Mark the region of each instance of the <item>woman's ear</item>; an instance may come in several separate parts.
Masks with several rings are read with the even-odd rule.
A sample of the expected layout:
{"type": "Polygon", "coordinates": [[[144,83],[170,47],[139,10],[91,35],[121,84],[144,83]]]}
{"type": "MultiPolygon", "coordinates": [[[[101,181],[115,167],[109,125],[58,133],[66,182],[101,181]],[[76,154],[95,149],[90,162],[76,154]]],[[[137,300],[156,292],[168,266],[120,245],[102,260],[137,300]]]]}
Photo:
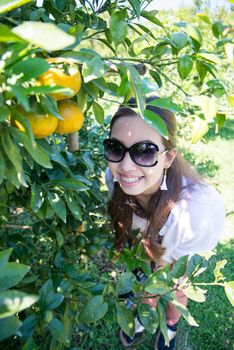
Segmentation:
{"type": "Polygon", "coordinates": [[[171,149],[167,154],[166,167],[169,168],[172,164],[177,154],[177,150],[174,148],[175,149],[171,149]]]}

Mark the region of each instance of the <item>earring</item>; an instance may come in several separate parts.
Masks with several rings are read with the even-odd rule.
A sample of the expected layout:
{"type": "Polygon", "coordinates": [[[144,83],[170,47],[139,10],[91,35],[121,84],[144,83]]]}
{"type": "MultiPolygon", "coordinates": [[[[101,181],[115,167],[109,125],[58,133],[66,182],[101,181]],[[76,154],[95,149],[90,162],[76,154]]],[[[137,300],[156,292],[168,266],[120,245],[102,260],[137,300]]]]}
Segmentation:
{"type": "Polygon", "coordinates": [[[163,190],[168,190],[166,181],[167,177],[167,168],[164,168],[164,171],[163,180],[160,186],[160,188],[163,192],[163,190]]]}

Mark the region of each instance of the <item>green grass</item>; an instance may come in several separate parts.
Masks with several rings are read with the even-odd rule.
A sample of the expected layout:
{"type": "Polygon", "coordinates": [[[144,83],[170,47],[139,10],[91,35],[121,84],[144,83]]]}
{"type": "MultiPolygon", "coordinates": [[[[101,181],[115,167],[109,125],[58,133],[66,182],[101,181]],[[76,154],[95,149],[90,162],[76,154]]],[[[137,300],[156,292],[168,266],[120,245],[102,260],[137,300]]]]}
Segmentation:
{"type": "MultiPolygon", "coordinates": [[[[211,286],[207,288],[207,299],[205,303],[189,302],[189,310],[199,324],[199,327],[191,327],[183,320],[181,321],[179,331],[177,346],[177,350],[229,350],[234,349],[234,334],[233,330],[234,318],[234,309],[229,302],[222,287],[218,286],[211,286]]],[[[231,240],[226,243],[221,243],[216,247],[217,254],[210,259],[210,265],[206,272],[202,275],[202,279],[211,282],[214,278],[212,272],[215,266],[216,261],[226,259],[228,260],[223,272],[226,277],[227,281],[234,279],[234,272],[233,268],[234,264],[234,256],[233,252],[234,246],[234,240],[231,240]]]]}

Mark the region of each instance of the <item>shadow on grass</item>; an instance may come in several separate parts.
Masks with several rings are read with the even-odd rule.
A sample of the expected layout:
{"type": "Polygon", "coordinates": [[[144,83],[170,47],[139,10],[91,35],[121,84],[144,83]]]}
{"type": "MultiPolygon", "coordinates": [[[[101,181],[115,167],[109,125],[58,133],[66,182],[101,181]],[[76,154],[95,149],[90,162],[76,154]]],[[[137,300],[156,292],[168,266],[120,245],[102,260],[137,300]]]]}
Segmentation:
{"type": "MultiPolygon", "coordinates": [[[[191,313],[200,326],[198,327],[191,327],[183,320],[181,321],[178,334],[176,350],[227,350],[234,349],[234,334],[233,329],[234,309],[228,300],[222,287],[218,286],[211,286],[207,288],[207,300],[204,305],[203,303],[189,302],[189,309],[191,313]]],[[[218,244],[216,251],[218,253],[211,258],[208,270],[198,279],[208,282],[214,281],[213,271],[217,261],[227,259],[227,263],[222,271],[227,281],[234,280],[233,265],[234,267],[234,257],[233,253],[234,243],[233,239],[224,244],[218,244]]]]}
{"type": "Polygon", "coordinates": [[[227,140],[232,139],[233,141],[234,135],[234,120],[229,120],[231,119],[227,120],[222,128],[218,133],[217,135],[215,132],[215,125],[211,126],[208,132],[204,137],[206,141],[210,141],[216,139],[218,135],[220,138],[227,139],[227,140]]]}

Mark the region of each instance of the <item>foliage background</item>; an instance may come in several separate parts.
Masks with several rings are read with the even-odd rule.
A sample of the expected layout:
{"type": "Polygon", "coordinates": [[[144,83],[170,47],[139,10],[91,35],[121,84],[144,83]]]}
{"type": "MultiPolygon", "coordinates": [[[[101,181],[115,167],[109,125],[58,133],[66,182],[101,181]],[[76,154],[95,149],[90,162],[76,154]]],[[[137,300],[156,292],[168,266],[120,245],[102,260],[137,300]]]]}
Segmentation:
{"type": "MultiPolygon", "coordinates": [[[[103,196],[107,196],[103,175],[106,165],[101,155],[102,151],[101,144],[107,134],[109,117],[116,108],[120,99],[115,90],[119,85],[119,95],[127,99],[131,93],[123,71],[121,75],[105,74],[106,84],[104,89],[86,81],[86,91],[82,90],[78,96],[78,103],[82,104],[86,114],[86,122],[79,135],[80,148],[75,155],[67,151],[66,139],[53,135],[48,142],[42,141],[36,142],[49,156],[49,161],[44,154],[43,162],[52,162],[54,169],[47,169],[35,163],[31,170],[26,167],[28,176],[32,180],[28,189],[21,186],[14,188],[14,181],[4,182],[1,188],[1,220],[0,243],[1,249],[13,248],[11,259],[31,267],[30,271],[20,282],[17,289],[29,294],[39,294],[40,302],[28,309],[19,313],[18,318],[24,322],[19,334],[2,343],[3,348],[42,349],[96,349],[110,349],[110,337],[113,341],[113,350],[120,348],[118,341],[118,324],[113,320],[116,316],[111,307],[104,319],[90,325],[84,324],[78,320],[77,312],[90,296],[101,293],[110,296],[112,291],[103,291],[105,284],[111,289],[119,272],[112,264],[112,235],[107,224],[103,196]],[[54,206],[47,200],[48,191],[58,194],[61,206],[54,206]],[[80,247],[78,238],[82,232],[81,223],[84,227],[86,243],[85,247],[80,247]],[[67,195],[71,196],[73,205],[69,207],[67,195]],[[112,92],[111,98],[102,93],[108,90],[112,92]],[[44,204],[39,207],[40,198],[44,198],[44,204]],[[99,104],[93,108],[94,101],[99,104]],[[12,225],[21,225],[20,229],[12,225]],[[69,177],[70,181],[63,181],[69,177]]],[[[127,42],[118,46],[115,53],[104,43],[93,36],[93,31],[102,30],[103,21],[98,22],[98,16],[87,16],[87,37],[80,42],[79,31],[84,30],[72,15],[73,2],[45,1],[43,8],[37,8],[35,2],[2,16],[0,21],[5,25],[16,26],[23,19],[37,21],[51,21],[46,12],[52,12],[60,26],[66,31],[75,27],[78,48],[89,48],[116,62],[116,56],[125,58],[127,49],[129,58],[123,62],[146,63],[148,49],[150,58],[152,54],[149,47],[156,44],[150,33],[161,39],[166,36],[169,41],[171,33],[182,27],[174,24],[189,18],[189,22],[198,27],[202,34],[203,48],[217,52],[219,57],[213,57],[208,63],[211,71],[203,82],[194,65],[192,71],[185,66],[178,70],[177,62],[181,52],[174,52],[173,60],[164,66],[166,57],[157,57],[156,75],[143,77],[143,92],[133,84],[138,95],[157,91],[160,97],[168,97],[169,90],[171,100],[183,106],[184,113],[177,114],[179,124],[178,139],[182,140],[179,145],[184,154],[207,179],[220,190],[224,197],[227,213],[227,222],[222,241],[207,273],[207,279],[211,278],[216,261],[228,258],[228,263],[224,269],[228,280],[233,280],[233,258],[230,252],[232,247],[234,203],[229,186],[234,184],[231,156],[233,147],[233,104],[227,98],[233,92],[233,54],[225,54],[224,45],[216,43],[227,39],[227,43],[233,43],[233,28],[230,24],[233,20],[233,12],[228,12],[223,9],[210,13],[204,2],[196,2],[195,6],[168,13],[163,11],[157,14],[151,23],[145,19],[141,21],[150,31],[128,29],[131,43],[127,42]],[[191,137],[195,121],[207,118],[207,109],[202,111],[184,98],[198,94],[215,97],[218,103],[219,118],[209,120],[210,131],[204,136],[201,132],[202,141],[191,145],[191,137]],[[232,28],[226,38],[221,35],[225,27],[232,28]],[[139,55],[144,46],[146,55],[141,61],[139,55]],[[214,132],[225,122],[227,116],[227,121],[218,135],[214,132]],[[207,17],[212,22],[207,24],[207,17]],[[158,23],[163,23],[164,28],[158,23]]],[[[209,292],[206,306],[191,302],[191,311],[195,318],[200,320],[200,329],[190,328],[182,321],[177,349],[230,349],[234,341],[230,326],[233,319],[233,312],[223,291],[214,286],[209,292]]],[[[96,62],[98,68],[95,72],[85,59],[87,80],[93,73],[95,78],[99,78],[100,70],[105,68],[102,63],[96,62]]],[[[27,106],[26,100],[20,89],[7,97],[14,100],[16,96],[19,103],[27,106]]],[[[147,349],[153,345],[153,337],[149,336],[139,349],[147,349]]],[[[33,163],[29,155],[24,154],[26,166],[33,163]]],[[[165,50],[173,51],[173,44],[164,45],[165,50]]],[[[41,102],[44,106],[53,101],[47,99],[41,102]]],[[[5,44],[1,44],[1,52],[4,57],[5,44]]],[[[103,19],[108,20],[108,15],[103,13],[103,19]]],[[[56,54],[67,54],[57,50],[56,54]]],[[[91,14],[89,5],[86,13],[91,14]]],[[[41,58],[45,54],[42,49],[41,58]]],[[[52,105],[54,111],[57,107],[52,105]]]]}

